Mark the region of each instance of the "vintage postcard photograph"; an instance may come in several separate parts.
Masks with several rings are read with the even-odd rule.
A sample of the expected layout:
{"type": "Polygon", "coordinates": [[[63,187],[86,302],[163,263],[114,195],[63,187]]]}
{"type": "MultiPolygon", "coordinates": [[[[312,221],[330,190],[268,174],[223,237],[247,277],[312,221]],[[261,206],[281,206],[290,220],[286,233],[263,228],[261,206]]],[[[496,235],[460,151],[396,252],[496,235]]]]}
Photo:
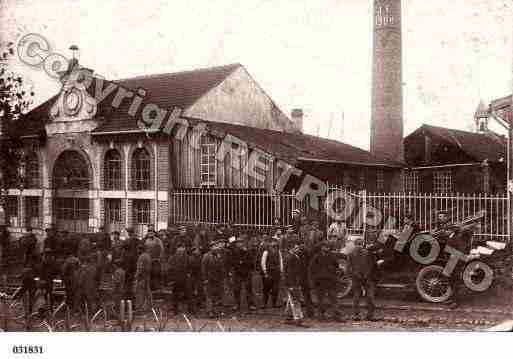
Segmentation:
{"type": "MultiPolygon", "coordinates": [[[[9,332],[32,333],[90,332],[92,336],[143,333],[245,333],[316,332],[311,337],[343,332],[375,332],[500,332],[513,330],[513,101],[513,3],[509,0],[254,0],[178,1],[94,0],[0,0],[0,337],[9,338],[9,332]]],[[[45,354],[45,346],[26,339],[7,349],[12,357],[45,354]]]]}

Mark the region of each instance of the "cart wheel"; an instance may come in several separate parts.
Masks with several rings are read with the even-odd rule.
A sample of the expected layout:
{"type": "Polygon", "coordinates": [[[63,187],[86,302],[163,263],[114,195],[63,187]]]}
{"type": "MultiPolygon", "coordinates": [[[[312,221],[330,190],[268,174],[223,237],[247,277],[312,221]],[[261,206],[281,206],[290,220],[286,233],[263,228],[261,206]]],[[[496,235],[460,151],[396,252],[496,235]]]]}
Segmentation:
{"type": "Polygon", "coordinates": [[[337,294],[337,298],[340,299],[346,297],[351,291],[353,283],[351,278],[348,272],[348,263],[346,259],[340,259],[338,262],[338,271],[337,294]]]}
{"type": "Polygon", "coordinates": [[[420,296],[426,301],[434,303],[439,303],[447,301],[453,295],[453,289],[450,282],[450,278],[443,274],[443,267],[436,265],[429,265],[429,266],[422,268],[417,275],[416,282],[416,289],[420,296]]]}

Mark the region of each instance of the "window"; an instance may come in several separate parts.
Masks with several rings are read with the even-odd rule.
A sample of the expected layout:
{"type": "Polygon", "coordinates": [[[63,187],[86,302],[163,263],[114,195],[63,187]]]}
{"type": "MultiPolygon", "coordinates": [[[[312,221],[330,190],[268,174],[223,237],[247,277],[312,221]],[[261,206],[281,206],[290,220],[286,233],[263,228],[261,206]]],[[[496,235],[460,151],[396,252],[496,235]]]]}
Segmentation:
{"type": "Polygon", "coordinates": [[[104,167],[104,186],[106,190],[113,190],[122,188],[122,177],[121,173],[122,163],[120,153],[116,150],[112,149],[107,152],[105,156],[104,167]]]}
{"type": "Polygon", "coordinates": [[[366,186],[366,180],[365,171],[363,170],[361,170],[359,176],[359,188],[360,190],[364,190],[366,186]]]}
{"type": "Polygon", "coordinates": [[[8,196],[6,199],[5,210],[5,214],[8,225],[12,227],[18,227],[19,225],[18,210],[18,197],[12,196],[8,196]]]}
{"type": "Polygon", "coordinates": [[[105,199],[105,223],[106,229],[110,232],[117,230],[121,230],[122,219],[121,204],[121,199],[105,199]]]}
{"type": "Polygon", "coordinates": [[[133,209],[134,223],[138,225],[146,225],[150,224],[151,219],[150,200],[134,200],[133,203],[133,209]]]}
{"type": "Polygon", "coordinates": [[[89,174],[88,165],[85,159],[78,152],[72,151],[64,151],[56,162],[54,173],[54,187],[62,189],[89,189],[89,174]]]}
{"type": "Polygon", "coordinates": [[[452,192],[452,177],[451,170],[442,170],[438,171],[435,171],[433,175],[433,184],[434,192],[441,193],[448,193],[452,192]]]}
{"type": "Polygon", "coordinates": [[[88,220],[89,216],[89,200],[86,198],[56,198],[56,215],[57,219],[64,220],[88,220]]]}
{"type": "Polygon", "coordinates": [[[216,186],[216,169],[217,171],[216,154],[217,146],[215,140],[210,136],[201,136],[200,148],[201,148],[200,172],[201,178],[201,186],[216,186]]]}
{"type": "Polygon", "coordinates": [[[28,155],[26,159],[25,182],[25,188],[40,188],[40,180],[39,161],[36,153],[33,152],[28,155]]]}
{"type": "Polygon", "coordinates": [[[147,190],[151,189],[151,161],[150,156],[147,150],[143,148],[138,148],[134,153],[133,158],[133,162],[132,173],[134,186],[133,186],[135,190],[147,190]]]}
{"type": "Polygon", "coordinates": [[[420,184],[418,171],[406,171],[404,177],[404,191],[407,193],[416,193],[420,191],[420,184]]]}
{"type": "Polygon", "coordinates": [[[384,192],[384,171],[382,170],[377,170],[376,175],[376,191],[379,192],[384,192]]]}
{"type": "Polygon", "coordinates": [[[58,229],[73,232],[89,232],[89,199],[85,198],[56,198],[54,203],[55,209],[55,215],[58,229]]]}
{"type": "Polygon", "coordinates": [[[345,171],[344,173],[343,171],[343,176],[342,183],[344,188],[349,188],[351,184],[351,180],[349,172],[345,171]]]}
{"type": "Polygon", "coordinates": [[[37,228],[41,227],[40,212],[40,197],[25,197],[26,220],[26,225],[37,228]]]}

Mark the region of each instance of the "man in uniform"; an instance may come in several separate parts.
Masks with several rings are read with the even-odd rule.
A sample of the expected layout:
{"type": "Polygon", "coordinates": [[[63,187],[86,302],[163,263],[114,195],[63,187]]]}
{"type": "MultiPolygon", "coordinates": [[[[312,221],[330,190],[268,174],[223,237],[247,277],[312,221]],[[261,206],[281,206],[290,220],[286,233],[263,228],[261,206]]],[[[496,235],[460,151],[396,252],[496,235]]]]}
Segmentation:
{"type": "Polygon", "coordinates": [[[212,243],[209,251],[203,256],[202,263],[202,276],[206,291],[206,295],[210,303],[209,314],[212,318],[224,314],[222,310],[224,293],[224,281],[226,277],[226,272],[225,259],[223,256],[223,252],[225,245],[224,241],[217,241],[212,243]]]}

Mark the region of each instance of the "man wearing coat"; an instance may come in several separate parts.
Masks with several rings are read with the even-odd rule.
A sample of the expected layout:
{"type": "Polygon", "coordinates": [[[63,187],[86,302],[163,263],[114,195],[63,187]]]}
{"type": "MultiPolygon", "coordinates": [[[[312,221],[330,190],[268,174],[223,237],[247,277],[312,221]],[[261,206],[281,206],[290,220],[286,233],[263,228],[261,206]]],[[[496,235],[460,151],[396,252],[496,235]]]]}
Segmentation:
{"type": "Polygon", "coordinates": [[[367,320],[374,320],[374,314],[375,306],[374,301],[376,281],[375,277],[376,275],[376,260],[374,255],[369,250],[364,247],[363,238],[358,238],[355,242],[355,247],[348,255],[348,269],[352,278],[353,286],[353,320],[360,320],[359,311],[360,311],[359,304],[363,289],[365,290],[367,303],[368,313],[366,317],[367,320]]]}
{"type": "Polygon", "coordinates": [[[210,303],[209,316],[213,318],[224,314],[222,309],[224,293],[224,282],[226,275],[225,259],[223,253],[225,244],[224,241],[217,241],[212,243],[209,251],[204,254],[202,261],[202,277],[204,282],[206,295],[207,298],[210,303]]]}
{"type": "Polygon", "coordinates": [[[248,308],[251,310],[255,310],[253,295],[252,277],[253,269],[253,262],[251,254],[248,250],[246,241],[248,236],[242,235],[233,242],[228,257],[228,262],[229,270],[232,275],[232,283],[235,302],[234,310],[238,311],[241,307],[241,295],[242,287],[245,287],[248,308]]]}
{"type": "Polygon", "coordinates": [[[287,251],[284,260],[284,285],[286,289],[287,297],[286,312],[288,316],[286,323],[304,327],[303,320],[304,316],[302,311],[300,297],[301,299],[302,282],[305,269],[305,264],[302,258],[304,250],[305,250],[303,245],[295,244],[293,248],[287,251]]]}
{"type": "Polygon", "coordinates": [[[191,285],[191,261],[189,256],[186,251],[184,243],[178,245],[176,253],[169,258],[168,267],[168,278],[172,286],[173,300],[173,310],[176,315],[178,312],[180,303],[186,303],[188,312],[192,312],[192,308],[190,291],[191,285]]]}
{"type": "Polygon", "coordinates": [[[151,308],[152,302],[150,282],[151,276],[151,258],[148,247],[145,247],[143,252],[139,256],[137,263],[137,267],[135,275],[135,283],[134,287],[135,299],[135,305],[138,310],[145,310],[151,308]]]}
{"type": "Polygon", "coordinates": [[[133,228],[127,228],[128,237],[123,243],[122,256],[123,264],[123,268],[125,271],[125,289],[127,290],[126,299],[133,299],[133,286],[134,278],[137,267],[139,240],[135,235],[133,228]]]}
{"type": "Polygon", "coordinates": [[[319,244],[320,250],[312,259],[309,266],[309,274],[312,282],[318,299],[319,315],[320,319],[322,320],[326,319],[326,312],[330,309],[332,309],[335,321],[341,321],[340,312],[338,307],[336,291],[337,283],[337,272],[339,255],[334,251],[335,243],[326,241],[319,244]],[[325,298],[327,297],[329,304],[325,305],[325,298]]]}

